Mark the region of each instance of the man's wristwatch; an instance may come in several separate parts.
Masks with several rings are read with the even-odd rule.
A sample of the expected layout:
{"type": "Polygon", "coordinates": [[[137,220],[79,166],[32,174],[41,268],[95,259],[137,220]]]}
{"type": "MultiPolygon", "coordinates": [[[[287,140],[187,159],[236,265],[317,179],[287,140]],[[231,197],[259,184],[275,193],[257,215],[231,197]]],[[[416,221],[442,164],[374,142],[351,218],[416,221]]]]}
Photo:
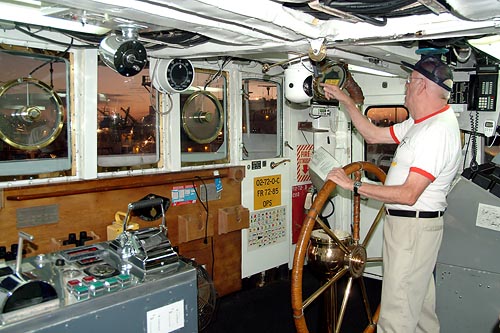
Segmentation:
{"type": "Polygon", "coordinates": [[[353,185],[353,191],[355,195],[358,195],[358,189],[362,186],[362,182],[360,181],[355,181],[353,185]]]}

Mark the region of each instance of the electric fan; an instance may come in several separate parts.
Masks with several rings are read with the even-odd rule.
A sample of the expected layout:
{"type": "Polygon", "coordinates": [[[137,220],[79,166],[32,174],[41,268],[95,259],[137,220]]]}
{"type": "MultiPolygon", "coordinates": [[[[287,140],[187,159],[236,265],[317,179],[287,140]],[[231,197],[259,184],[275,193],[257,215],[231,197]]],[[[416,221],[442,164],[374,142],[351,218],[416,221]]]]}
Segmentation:
{"type": "Polygon", "coordinates": [[[197,275],[198,315],[198,331],[201,332],[207,328],[212,318],[215,311],[216,303],[216,291],[213,282],[205,268],[194,261],[186,258],[182,258],[186,263],[196,268],[197,275]]]}
{"type": "Polygon", "coordinates": [[[8,144],[16,148],[24,150],[33,150],[42,148],[47,146],[55,140],[62,130],[64,117],[62,102],[59,96],[46,84],[34,78],[21,78],[7,82],[0,87],[0,138],[8,144]]]}
{"type": "Polygon", "coordinates": [[[183,129],[190,139],[197,143],[210,143],[219,135],[223,125],[223,109],[217,97],[208,91],[197,91],[190,95],[186,101],[182,110],[182,121],[183,129]]]}

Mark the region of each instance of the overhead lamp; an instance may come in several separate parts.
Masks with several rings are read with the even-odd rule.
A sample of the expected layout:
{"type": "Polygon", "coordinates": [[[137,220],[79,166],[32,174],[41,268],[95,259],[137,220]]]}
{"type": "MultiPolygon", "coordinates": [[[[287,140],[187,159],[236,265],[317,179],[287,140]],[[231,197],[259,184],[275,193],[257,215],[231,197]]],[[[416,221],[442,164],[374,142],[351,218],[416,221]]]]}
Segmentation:
{"type": "Polygon", "coordinates": [[[104,38],[99,45],[99,53],[102,61],[109,67],[123,76],[133,76],[139,73],[145,66],[147,62],[147,55],[146,50],[142,44],[138,40],[138,35],[136,27],[123,27],[121,36],[113,34],[104,38]]]}
{"type": "Polygon", "coordinates": [[[367,67],[349,64],[348,66],[350,71],[353,72],[358,72],[388,77],[395,77],[399,75],[394,74],[384,71],[371,68],[367,67]]]}
{"type": "Polygon", "coordinates": [[[485,53],[495,58],[500,60],[500,35],[491,35],[493,36],[488,36],[476,39],[468,39],[469,44],[480,50],[485,53]]]}

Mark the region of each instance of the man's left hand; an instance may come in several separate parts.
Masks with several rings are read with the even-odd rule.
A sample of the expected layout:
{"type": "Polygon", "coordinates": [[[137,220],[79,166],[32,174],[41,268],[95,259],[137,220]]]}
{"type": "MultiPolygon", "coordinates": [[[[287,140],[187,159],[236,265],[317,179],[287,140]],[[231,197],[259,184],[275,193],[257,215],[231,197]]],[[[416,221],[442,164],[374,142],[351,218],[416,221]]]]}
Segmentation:
{"type": "Polygon", "coordinates": [[[353,185],[354,181],[347,176],[343,168],[334,168],[328,173],[327,178],[327,180],[331,180],[332,181],[339,186],[344,189],[351,190],[352,192],[353,188],[353,185]]]}

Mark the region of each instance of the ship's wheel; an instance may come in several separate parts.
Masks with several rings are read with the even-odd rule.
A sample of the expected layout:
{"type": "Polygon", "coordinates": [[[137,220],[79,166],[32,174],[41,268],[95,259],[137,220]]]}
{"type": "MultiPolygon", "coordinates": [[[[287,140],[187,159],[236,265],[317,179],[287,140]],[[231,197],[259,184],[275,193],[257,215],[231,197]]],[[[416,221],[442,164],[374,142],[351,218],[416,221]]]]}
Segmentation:
{"type": "MultiPolygon", "coordinates": [[[[383,215],[383,207],[379,212],[362,243],[359,239],[360,221],[360,195],[354,195],[353,220],[353,228],[352,237],[338,234],[331,230],[318,216],[329,197],[337,185],[328,179],[318,193],[305,219],[297,242],[292,269],[291,293],[293,314],[297,333],[309,333],[304,315],[304,310],[321,295],[330,296],[338,281],[344,276],[348,277],[341,306],[338,312],[335,305],[327,304],[327,309],[334,309],[334,313],[327,313],[328,331],[339,333],[347,306],[350,292],[355,278],[359,281],[368,324],[364,332],[369,333],[374,332],[378,318],[379,307],[373,315],[370,307],[364,282],[362,278],[366,262],[381,262],[382,258],[368,258],[366,248],[374,231],[383,215]],[[309,252],[309,259],[308,264],[323,268],[324,283],[304,301],[302,295],[302,288],[303,268],[305,257],[309,252]],[[322,247],[328,247],[324,255],[321,255],[322,247]],[[319,225],[321,229],[313,230],[315,225],[319,225]]],[[[385,182],[386,174],[374,164],[367,162],[357,162],[346,165],[343,169],[347,175],[354,175],[357,180],[361,179],[361,172],[365,171],[374,174],[380,182],[385,182]]],[[[335,299],[335,297],[327,297],[327,299],[335,299]]]]}

